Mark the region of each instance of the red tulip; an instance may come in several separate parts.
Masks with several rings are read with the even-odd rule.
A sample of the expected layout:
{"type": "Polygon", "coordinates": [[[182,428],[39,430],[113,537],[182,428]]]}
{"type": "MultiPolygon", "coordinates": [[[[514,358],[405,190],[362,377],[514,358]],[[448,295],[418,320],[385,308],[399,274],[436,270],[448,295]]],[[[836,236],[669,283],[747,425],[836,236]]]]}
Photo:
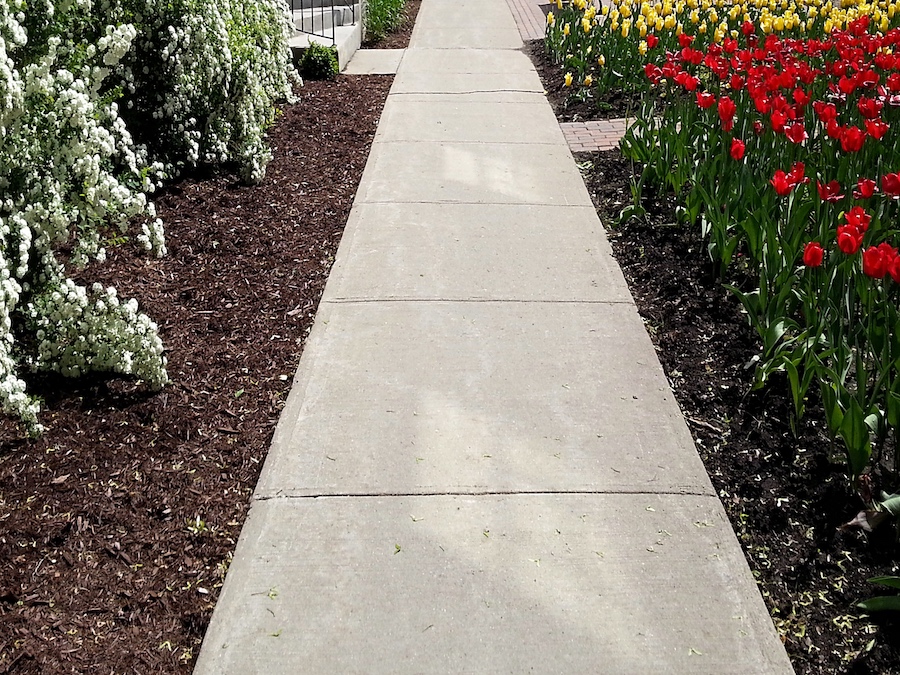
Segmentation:
{"type": "Polygon", "coordinates": [[[795,123],[785,130],[785,136],[792,142],[796,144],[800,144],[808,138],[808,135],[802,122],[795,123]]]}
{"type": "Polygon", "coordinates": [[[854,199],[866,199],[871,198],[876,190],[876,184],[874,180],[865,178],[859,178],[857,185],[857,190],[854,190],[853,195],[854,199]]]}
{"type": "Polygon", "coordinates": [[[887,173],[882,178],[882,190],[884,193],[893,197],[900,197],[900,174],[896,173],[887,173]]]}
{"type": "Polygon", "coordinates": [[[652,49],[656,47],[659,42],[659,38],[653,34],[647,36],[646,40],[648,48],[652,49]]]}
{"type": "Polygon", "coordinates": [[[889,128],[889,125],[879,119],[873,120],[867,119],[865,122],[866,131],[869,136],[871,136],[877,140],[880,140],[885,135],[889,128]]]}
{"type": "Polygon", "coordinates": [[[730,149],[730,156],[736,161],[740,161],[744,158],[745,154],[745,143],[739,139],[735,138],[732,141],[730,149]]]}
{"type": "Polygon", "coordinates": [[[858,101],[857,106],[863,117],[867,119],[874,119],[879,117],[884,104],[876,99],[868,98],[863,96],[858,101]]]}
{"type": "Polygon", "coordinates": [[[834,203],[843,199],[844,195],[840,194],[841,190],[841,187],[837,180],[833,180],[826,184],[818,182],[817,185],[818,192],[820,199],[826,202],[834,203]]]}
{"type": "Polygon", "coordinates": [[[696,99],[698,107],[702,109],[708,109],[716,103],[716,98],[714,95],[707,92],[702,92],[698,91],[696,94],[696,99]]]}
{"type": "Polygon", "coordinates": [[[889,252],[881,247],[887,246],[889,250],[891,248],[888,244],[883,244],[877,247],[871,246],[863,251],[863,271],[867,276],[877,279],[882,279],[887,273],[891,265],[893,257],[897,255],[895,250],[892,257],[889,252]]]}
{"type": "Polygon", "coordinates": [[[871,221],[872,216],[865,211],[862,206],[854,206],[844,215],[848,225],[853,227],[861,233],[866,232],[871,221]]]}
{"type": "Polygon", "coordinates": [[[850,225],[842,225],[837,227],[837,242],[838,246],[842,252],[848,255],[855,254],[860,248],[862,241],[862,234],[850,225]]]}
{"type": "Polygon", "coordinates": [[[807,243],[804,249],[803,258],[804,265],[808,267],[818,267],[822,264],[824,256],[824,251],[822,246],[817,242],[812,241],[807,243]]]}
{"type": "Polygon", "coordinates": [[[891,261],[889,269],[889,273],[892,278],[896,283],[900,283],[900,256],[895,256],[891,261]]]}
{"type": "Polygon", "coordinates": [[[855,126],[850,126],[843,129],[840,140],[842,149],[846,152],[858,152],[862,147],[866,137],[866,132],[855,126]]]}
{"type": "Polygon", "coordinates": [[[736,105],[728,96],[722,96],[718,103],[718,112],[721,122],[723,130],[727,132],[733,128],[734,124],[734,116],[736,112],[736,105]]]}

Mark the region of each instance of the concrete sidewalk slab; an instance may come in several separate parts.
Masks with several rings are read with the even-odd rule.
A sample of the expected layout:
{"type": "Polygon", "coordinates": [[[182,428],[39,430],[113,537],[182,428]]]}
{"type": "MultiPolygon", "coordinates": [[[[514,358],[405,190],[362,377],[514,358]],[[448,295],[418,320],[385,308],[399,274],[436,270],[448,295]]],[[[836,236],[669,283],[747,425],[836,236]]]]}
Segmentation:
{"type": "Polygon", "coordinates": [[[457,73],[444,75],[438,78],[427,72],[415,73],[405,69],[398,73],[391,90],[391,95],[416,95],[449,94],[464,95],[471,100],[483,100],[491,102],[531,102],[547,106],[543,88],[536,73],[523,72],[505,75],[500,73],[484,74],[473,74],[457,73]]]}
{"type": "Polygon", "coordinates": [[[219,602],[227,611],[209,629],[194,675],[237,675],[289,673],[602,673],[606,674],[687,673],[694,675],[768,675],[792,672],[767,616],[757,611],[760,597],[717,499],[708,497],[633,495],[518,495],[481,497],[461,496],[286,499],[255,502],[243,531],[229,579],[219,602]]]}
{"type": "Polygon", "coordinates": [[[480,0],[453,0],[442,2],[423,3],[420,9],[416,24],[416,29],[427,29],[436,27],[459,28],[478,28],[511,29],[518,30],[516,22],[509,10],[502,4],[480,0]]]}
{"type": "Polygon", "coordinates": [[[402,49],[359,49],[352,57],[343,72],[348,75],[393,75],[397,73],[406,50],[402,49]]]}
{"type": "Polygon", "coordinates": [[[405,97],[390,97],[382,113],[381,123],[375,137],[377,141],[405,141],[428,142],[434,141],[496,143],[564,144],[565,140],[550,107],[507,102],[472,101],[460,96],[434,94],[424,101],[405,97]]]}
{"type": "Polygon", "coordinates": [[[631,302],[631,296],[592,206],[559,208],[543,206],[448,204],[360,204],[351,213],[323,300],[407,299],[412,300],[499,300],[631,302]]]}
{"type": "Polygon", "coordinates": [[[463,50],[447,49],[410,49],[404,59],[404,73],[427,73],[438,79],[450,74],[496,74],[507,75],[526,74],[537,79],[537,74],[528,56],[519,50],[467,49],[463,50]]]}
{"type": "Polygon", "coordinates": [[[472,49],[502,49],[517,50],[522,48],[523,43],[518,29],[514,25],[506,29],[480,26],[476,27],[458,27],[424,28],[416,30],[411,37],[410,48],[449,49],[453,50],[472,49]]]}
{"type": "Polygon", "coordinates": [[[373,144],[355,203],[378,202],[414,202],[500,204],[508,203],[531,204],[590,205],[591,201],[571,154],[564,144],[554,145],[392,142],[373,144]]]}
{"type": "Polygon", "coordinates": [[[307,348],[313,356],[301,365],[255,493],[258,497],[352,494],[427,494],[525,491],[648,492],[714,494],[641,321],[631,304],[492,302],[367,302],[322,304],[307,348]]]}

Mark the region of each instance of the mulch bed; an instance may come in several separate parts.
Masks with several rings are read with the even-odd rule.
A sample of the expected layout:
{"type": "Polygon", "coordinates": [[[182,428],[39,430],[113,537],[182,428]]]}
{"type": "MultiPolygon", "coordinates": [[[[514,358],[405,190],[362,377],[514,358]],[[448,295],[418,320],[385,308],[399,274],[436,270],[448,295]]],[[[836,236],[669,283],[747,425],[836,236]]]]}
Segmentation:
{"type": "Polygon", "coordinates": [[[261,186],[243,187],[231,176],[192,176],[157,194],[156,205],[165,223],[169,256],[149,261],[127,246],[114,249],[107,264],[91,268],[89,280],[116,286],[124,297],[137,297],[143,310],[158,322],[167,352],[171,382],[161,393],[151,394],[138,384],[118,379],[30,378],[30,389],[47,399],[41,421],[49,428],[37,442],[28,441],[14,422],[0,419],[0,673],[143,673],[190,672],[216,600],[255,485],[348,216],[392,77],[340,77],[334,82],[306,82],[297,104],[285,106],[269,136],[275,155],[261,186]]]}

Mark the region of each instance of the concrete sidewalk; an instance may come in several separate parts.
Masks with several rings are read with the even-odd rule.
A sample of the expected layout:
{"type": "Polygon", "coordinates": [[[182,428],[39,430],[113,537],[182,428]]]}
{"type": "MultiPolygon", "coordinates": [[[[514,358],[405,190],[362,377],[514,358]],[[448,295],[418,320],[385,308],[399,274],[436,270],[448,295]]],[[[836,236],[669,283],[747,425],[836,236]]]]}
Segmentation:
{"type": "Polygon", "coordinates": [[[194,673],[652,673],[767,674],[792,672],[739,546],[704,470],[563,137],[528,58],[506,0],[423,0],[410,47],[402,57],[340,249],[194,673]]]}

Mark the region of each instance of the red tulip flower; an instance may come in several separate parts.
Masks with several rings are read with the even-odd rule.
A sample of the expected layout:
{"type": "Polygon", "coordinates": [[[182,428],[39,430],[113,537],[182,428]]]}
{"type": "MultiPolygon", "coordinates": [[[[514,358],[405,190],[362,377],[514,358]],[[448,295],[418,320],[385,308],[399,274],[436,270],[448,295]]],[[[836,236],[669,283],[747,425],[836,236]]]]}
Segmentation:
{"type": "Polygon", "coordinates": [[[702,92],[698,91],[696,94],[696,99],[698,107],[702,109],[707,109],[713,106],[716,102],[716,98],[714,95],[707,92],[702,92]]]}
{"type": "Polygon", "coordinates": [[[853,195],[854,199],[867,199],[872,197],[877,188],[875,181],[871,179],[863,178],[858,180],[856,191],[854,190],[853,195]]]}
{"type": "Polygon", "coordinates": [[[839,192],[841,192],[841,187],[837,180],[833,180],[826,184],[818,181],[817,186],[818,192],[820,199],[826,202],[833,203],[840,201],[845,196],[839,192]]]}
{"type": "Polygon", "coordinates": [[[888,173],[882,177],[882,191],[886,194],[892,197],[900,197],[900,174],[896,173],[888,173]]]}
{"type": "Polygon", "coordinates": [[[804,249],[803,258],[804,265],[808,267],[820,267],[824,258],[824,250],[820,243],[813,241],[807,243],[804,249]]]}
{"type": "Polygon", "coordinates": [[[730,149],[730,155],[734,161],[740,161],[744,158],[745,154],[745,143],[739,139],[735,138],[732,141],[730,149]]]}
{"type": "Polygon", "coordinates": [[[858,251],[861,245],[863,235],[855,227],[848,225],[842,225],[837,227],[837,244],[841,251],[847,255],[853,255],[858,251]]]}
{"type": "Polygon", "coordinates": [[[898,255],[895,249],[886,243],[882,243],[878,247],[872,246],[863,251],[863,271],[867,276],[877,279],[882,279],[888,272],[894,259],[898,255]]]}
{"type": "Polygon", "coordinates": [[[872,216],[865,211],[862,206],[854,206],[844,215],[848,225],[855,228],[861,233],[867,232],[872,216]]]}
{"type": "Polygon", "coordinates": [[[647,36],[646,40],[648,48],[651,49],[655,48],[659,42],[659,38],[653,34],[647,36]]]}
{"type": "Polygon", "coordinates": [[[842,132],[840,140],[841,146],[844,152],[858,152],[862,147],[866,137],[866,132],[855,126],[847,126],[842,132]]]}
{"type": "Polygon", "coordinates": [[[806,140],[808,137],[804,124],[800,122],[796,122],[785,130],[785,135],[792,143],[799,144],[806,140]]]}
{"type": "Polygon", "coordinates": [[[735,104],[728,96],[723,96],[718,103],[718,112],[721,122],[723,130],[727,132],[733,128],[734,124],[734,117],[737,109],[735,104]]]}
{"type": "Polygon", "coordinates": [[[885,135],[889,128],[889,125],[884,122],[880,119],[873,120],[867,119],[865,122],[866,133],[877,140],[879,140],[885,135]]]}
{"type": "Polygon", "coordinates": [[[862,116],[867,119],[874,119],[879,117],[883,108],[883,104],[881,101],[863,96],[859,100],[857,106],[862,116]]]}

